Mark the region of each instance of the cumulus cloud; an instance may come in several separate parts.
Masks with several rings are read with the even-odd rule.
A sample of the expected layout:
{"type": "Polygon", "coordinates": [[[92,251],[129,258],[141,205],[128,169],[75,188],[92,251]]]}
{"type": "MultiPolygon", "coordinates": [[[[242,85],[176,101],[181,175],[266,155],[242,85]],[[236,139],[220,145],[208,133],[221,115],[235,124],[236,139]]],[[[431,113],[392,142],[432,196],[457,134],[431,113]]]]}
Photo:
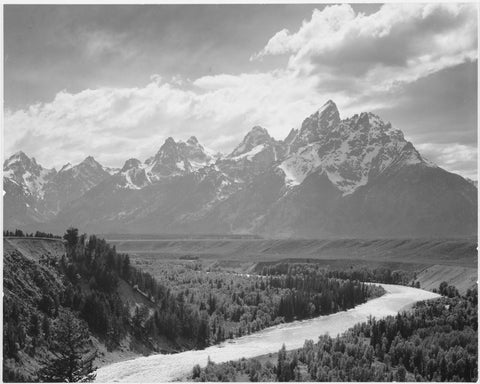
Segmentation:
{"type": "Polygon", "coordinates": [[[134,156],[143,159],[153,154],[168,136],[183,140],[195,134],[201,142],[215,150],[226,152],[233,148],[252,126],[259,124],[265,127],[276,137],[283,139],[291,128],[299,125],[304,117],[311,113],[325,101],[325,96],[316,94],[316,79],[309,77],[301,81],[289,71],[274,71],[267,73],[253,74],[206,76],[182,86],[177,85],[178,79],[173,82],[165,82],[158,76],[153,76],[151,82],[144,87],[126,88],[108,88],[88,89],[77,93],[59,92],[52,102],[35,104],[26,109],[13,111],[7,110],[5,114],[5,149],[7,155],[18,149],[35,156],[43,164],[50,166],[60,166],[67,161],[81,161],[87,154],[92,154],[107,165],[120,165],[128,158],[134,156]]]}
{"type": "MultiPolygon", "coordinates": [[[[36,104],[24,109],[6,110],[4,120],[5,151],[7,156],[18,149],[36,157],[42,165],[59,167],[67,161],[77,162],[91,154],[107,166],[121,166],[126,159],[136,157],[142,160],[154,154],[168,136],[184,140],[193,134],[205,145],[217,151],[227,152],[234,148],[252,126],[261,124],[277,139],[282,139],[328,99],[336,101],[342,118],[363,111],[382,111],[391,116],[393,124],[411,137],[422,137],[423,142],[413,142],[427,157],[450,170],[473,176],[476,171],[476,148],[459,141],[457,133],[449,133],[450,146],[433,138],[438,132],[445,137],[444,129],[435,130],[432,125],[446,124],[444,116],[454,116],[456,121],[448,121],[448,128],[460,120],[451,110],[460,106],[447,102],[433,106],[428,101],[433,96],[438,102],[442,93],[457,100],[471,96],[462,85],[453,96],[445,91],[452,88],[448,81],[442,89],[431,85],[441,83],[435,76],[447,79],[459,79],[445,68],[464,68],[458,65],[477,58],[477,30],[475,5],[469,4],[404,4],[385,4],[378,12],[368,15],[357,13],[347,4],[328,6],[321,11],[315,9],[310,20],[304,21],[296,33],[283,29],[272,37],[261,51],[252,57],[254,61],[268,55],[289,54],[287,66],[262,72],[232,74],[224,73],[205,76],[192,80],[180,75],[168,79],[162,74],[151,75],[149,83],[143,86],[123,88],[100,87],[76,92],[59,91],[51,102],[36,104]],[[409,111],[416,111],[410,118],[401,118],[409,111]],[[427,83],[418,80],[431,78],[427,83]]],[[[121,51],[124,36],[96,32],[82,36],[85,48],[93,57],[121,51]]],[[[462,125],[463,132],[467,132],[474,117],[462,125]]],[[[473,117],[469,103],[464,114],[473,117]]]]}
{"type": "Polygon", "coordinates": [[[344,82],[347,77],[350,82],[350,89],[361,90],[368,86],[370,90],[386,90],[405,82],[411,82],[447,67],[459,64],[477,58],[477,13],[474,4],[419,4],[405,3],[403,4],[385,4],[375,13],[368,15],[361,13],[356,14],[350,5],[344,4],[325,7],[322,11],[315,10],[310,20],[304,22],[298,31],[294,33],[284,29],[275,34],[261,51],[252,57],[254,59],[269,55],[289,54],[289,68],[308,73],[329,73],[344,82]]]}

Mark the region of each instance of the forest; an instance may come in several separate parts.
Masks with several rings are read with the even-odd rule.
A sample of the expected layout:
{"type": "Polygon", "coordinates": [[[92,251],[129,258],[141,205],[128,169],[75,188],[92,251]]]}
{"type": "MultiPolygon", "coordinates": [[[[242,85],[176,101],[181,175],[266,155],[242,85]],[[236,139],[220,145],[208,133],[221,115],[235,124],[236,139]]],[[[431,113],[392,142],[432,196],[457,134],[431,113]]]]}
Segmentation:
{"type": "MultiPolygon", "coordinates": [[[[311,265],[298,265],[284,273],[261,276],[249,276],[218,271],[204,270],[201,264],[187,260],[179,264],[166,265],[161,276],[154,277],[149,273],[131,265],[129,256],[118,252],[104,240],[93,235],[79,234],[77,229],[69,228],[63,236],[67,253],[59,259],[49,255],[43,255],[37,263],[18,254],[9,255],[5,260],[4,299],[4,312],[3,377],[5,381],[75,381],[91,368],[95,350],[89,337],[94,336],[111,350],[115,350],[127,336],[150,352],[160,352],[166,338],[180,350],[202,348],[221,341],[251,333],[275,324],[327,314],[347,309],[384,293],[382,288],[353,280],[345,280],[327,276],[324,269],[311,265]],[[73,341],[64,340],[65,329],[77,329],[83,343],[76,348],[76,376],[67,377],[55,376],[55,368],[48,363],[73,341]],[[123,293],[127,288],[143,297],[142,303],[126,300],[123,293]]],[[[64,362],[57,361],[57,373],[64,362]]]]}
{"type": "Polygon", "coordinates": [[[209,362],[206,368],[194,367],[190,379],[197,381],[305,381],[433,381],[473,382],[478,380],[478,296],[477,289],[468,291],[463,297],[451,286],[443,282],[438,290],[446,296],[436,300],[417,303],[412,310],[382,319],[371,318],[368,322],[357,325],[339,337],[333,338],[327,335],[320,336],[316,342],[310,340],[305,342],[304,347],[298,350],[287,352],[284,347],[273,357],[262,359],[247,359],[221,364],[209,362]]]}

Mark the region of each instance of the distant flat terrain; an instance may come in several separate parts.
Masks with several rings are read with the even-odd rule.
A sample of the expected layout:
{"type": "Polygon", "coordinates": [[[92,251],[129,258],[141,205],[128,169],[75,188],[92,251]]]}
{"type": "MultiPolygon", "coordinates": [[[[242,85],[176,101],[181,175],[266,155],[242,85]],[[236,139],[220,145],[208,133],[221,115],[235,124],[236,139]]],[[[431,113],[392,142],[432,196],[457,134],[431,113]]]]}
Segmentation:
{"type": "Polygon", "coordinates": [[[133,235],[111,236],[106,235],[106,239],[116,245],[117,251],[129,253],[134,263],[141,267],[147,268],[154,273],[156,268],[160,268],[163,262],[183,259],[215,261],[220,265],[250,271],[256,266],[282,260],[289,261],[309,261],[337,268],[347,268],[353,265],[386,266],[394,270],[399,269],[417,272],[417,279],[425,289],[437,288],[441,281],[446,281],[463,291],[474,286],[477,280],[477,239],[377,239],[373,240],[359,239],[336,239],[332,240],[308,239],[286,239],[226,238],[210,237],[181,239],[177,237],[131,236],[133,235]]]}
{"type": "Polygon", "coordinates": [[[145,255],[153,254],[161,258],[174,258],[186,255],[193,255],[220,260],[251,261],[270,261],[274,260],[303,258],[326,259],[367,260],[373,261],[426,264],[452,265],[473,268],[477,268],[476,242],[472,240],[454,239],[384,239],[374,240],[352,239],[318,240],[304,239],[280,240],[268,239],[181,239],[175,238],[169,239],[163,238],[153,239],[131,238],[110,238],[106,236],[106,240],[116,245],[118,251],[145,255]]]}

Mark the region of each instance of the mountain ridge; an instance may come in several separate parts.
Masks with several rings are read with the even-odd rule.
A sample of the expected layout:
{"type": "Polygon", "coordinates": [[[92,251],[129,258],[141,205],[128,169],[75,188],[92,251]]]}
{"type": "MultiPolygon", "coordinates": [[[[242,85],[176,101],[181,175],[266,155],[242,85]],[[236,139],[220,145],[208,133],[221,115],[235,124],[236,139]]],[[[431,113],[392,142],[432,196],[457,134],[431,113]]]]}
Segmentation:
{"type": "Polygon", "coordinates": [[[209,231],[223,233],[256,233],[264,235],[301,236],[384,236],[417,233],[427,235],[468,235],[476,233],[476,194],[476,188],[470,181],[446,171],[424,158],[402,132],[372,113],[364,112],[342,119],[335,103],[330,100],[304,120],[299,129],[292,129],[284,140],[273,139],[265,128],[258,126],[252,128],[230,154],[215,153],[201,145],[194,135],[186,141],[167,138],[158,151],[143,162],[137,159],[128,159],[122,168],[112,170],[102,166],[90,156],[76,166],[66,165],[60,171],[44,169],[21,151],[4,162],[4,181],[7,186],[5,200],[12,206],[5,215],[6,224],[41,222],[53,225],[94,225],[96,230],[147,231],[151,228],[173,233],[209,231]],[[451,205],[464,215],[464,220],[444,205],[451,205]],[[408,202],[401,194],[411,197],[408,202]]]}

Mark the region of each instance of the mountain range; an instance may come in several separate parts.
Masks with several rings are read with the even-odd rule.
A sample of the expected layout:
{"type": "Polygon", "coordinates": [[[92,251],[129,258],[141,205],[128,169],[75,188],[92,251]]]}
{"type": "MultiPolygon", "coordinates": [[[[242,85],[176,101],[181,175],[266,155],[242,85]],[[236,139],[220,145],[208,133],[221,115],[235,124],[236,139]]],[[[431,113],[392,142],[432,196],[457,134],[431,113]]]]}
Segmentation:
{"type": "Polygon", "coordinates": [[[329,101],[303,121],[299,129],[293,129],[284,140],[276,140],[262,127],[254,126],[240,144],[229,154],[216,153],[203,147],[194,136],[183,142],[169,137],[155,154],[144,161],[131,158],[120,169],[106,168],[89,156],[78,165],[67,164],[58,171],[44,168],[22,152],[17,152],[4,162],[4,228],[47,228],[52,231],[61,231],[69,225],[91,233],[251,233],[274,237],[447,237],[477,235],[477,188],[471,181],[441,168],[424,158],[404,136],[402,132],[372,113],[361,113],[342,120],[334,102],[329,101]]]}

